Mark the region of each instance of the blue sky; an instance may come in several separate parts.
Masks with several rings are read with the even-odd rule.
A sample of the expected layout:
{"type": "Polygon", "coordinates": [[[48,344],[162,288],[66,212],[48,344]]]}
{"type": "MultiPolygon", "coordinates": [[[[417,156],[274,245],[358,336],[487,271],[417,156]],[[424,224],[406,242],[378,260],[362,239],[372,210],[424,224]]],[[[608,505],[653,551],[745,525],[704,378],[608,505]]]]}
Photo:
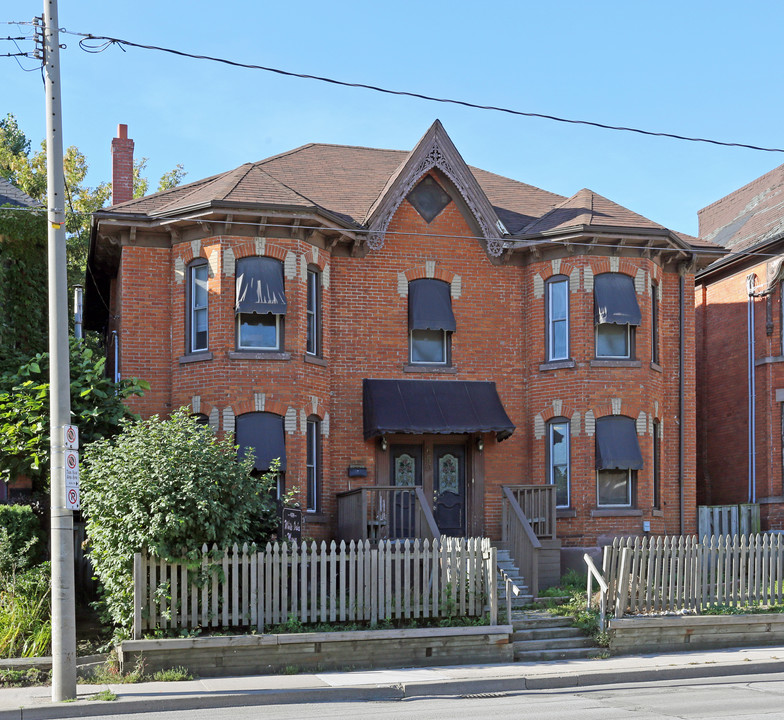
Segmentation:
{"type": "MultiPolygon", "coordinates": [[[[541,113],[782,148],[782,91],[784,3],[761,0],[749,13],[741,3],[721,1],[595,2],[463,2],[399,0],[395,3],[293,0],[286,3],[184,0],[60,0],[60,27],[312,74],[541,113]]],[[[153,180],[179,162],[189,171],[186,180],[196,180],[312,141],[410,150],[436,117],[441,120],[467,163],[568,196],[585,186],[671,229],[697,234],[696,210],[784,162],[784,155],[651,138],[389,96],[129,48],[88,55],[78,48],[78,38],[65,35],[61,62],[65,143],[77,145],[89,158],[91,185],[110,177],[110,143],[118,123],[127,123],[139,156],[149,157],[148,173],[153,180]]],[[[29,137],[37,144],[45,133],[44,98],[40,72],[23,72],[13,58],[0,58],[0,116],[12,111],[29,137]]],[[[29,20],[43,10],[41,0],[16,0],[2,4],[0,21],[29,20]]],[[[15,26],[0,25],[0,36],[20,34],[15,26]]],[[[0,42],[0,52],[14,52],[12,43],[0,42]]]]}

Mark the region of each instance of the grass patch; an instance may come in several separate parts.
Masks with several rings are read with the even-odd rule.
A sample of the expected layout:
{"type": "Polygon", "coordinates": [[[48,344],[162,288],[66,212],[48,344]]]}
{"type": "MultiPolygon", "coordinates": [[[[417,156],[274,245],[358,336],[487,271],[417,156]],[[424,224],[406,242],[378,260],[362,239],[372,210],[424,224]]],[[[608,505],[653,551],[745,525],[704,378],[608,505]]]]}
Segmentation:
{"type": "Polygon", "coordinates": [[[51,641],[50,570],[49,563],[42,564],[6,579],[0,591],[0,658],[37,657],[50,655],[51,641]]]}
{"type": "Polygon", "coordinates": [[[159,670],[151,674],[146,673],[144,656],[140,656],[132,671],[124,673],[121,671],[114,651],[105,663],[92,670],[88,676],[80,677],[81,681],[88,684],[131,684],[151,681],[168,682],[194,680],[193,676],[185,667],[181,666],[159,670]]]}
{"type": "Polygon", "coordinates": [[[105,689],[89,697],[88,700],[93,701],[113,701],[117,700],[117,695],[113,692],[111,690],[105,689]]]}
{"type": "Polygon", "coordinates": [[[22,687],[48,685],[51,680],[50,672],[46,670],[42,670],[35,668],[30,668],[25,670],[6,669],[0,670],[0,687],[22,687]]]}
{"type": "Polygon", "coordinates": [[[194,680],[193,676],[184,666],[179,666],[167,669],[159,670],[153,673],[152,680],[162,682],[185,681],[194,680]]]}

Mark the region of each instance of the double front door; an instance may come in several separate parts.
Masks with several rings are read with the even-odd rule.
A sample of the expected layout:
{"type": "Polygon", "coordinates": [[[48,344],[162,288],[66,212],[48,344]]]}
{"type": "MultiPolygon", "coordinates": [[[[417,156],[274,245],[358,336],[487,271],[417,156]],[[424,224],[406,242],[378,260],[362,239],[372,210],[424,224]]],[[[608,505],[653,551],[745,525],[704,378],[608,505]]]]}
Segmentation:
{"type": "Polygon", "coordinates": [[[400,487],[411,486],[421,486],[431,506],[436,523],[442,535],[455,536],[466,536],[466,444],[446,441],[441,442],[437,439],[427,439],[413,443],[391,443],[389,447],[389,484],[400,487]]]}

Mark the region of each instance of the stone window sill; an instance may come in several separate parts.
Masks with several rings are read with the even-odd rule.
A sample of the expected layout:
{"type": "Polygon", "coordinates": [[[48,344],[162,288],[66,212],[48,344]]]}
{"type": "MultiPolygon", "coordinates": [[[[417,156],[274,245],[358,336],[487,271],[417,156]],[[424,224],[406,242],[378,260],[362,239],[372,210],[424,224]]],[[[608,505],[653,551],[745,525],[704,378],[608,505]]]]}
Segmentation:
{"type": "Polygon", "coordinates": [[[327,362],[324,358],[308,354],[305,354],[303,357],[305,363],[325,367],[327,366],[327,362]]]}
{"type": "Polygon", "coordinates": [[[653,508],[655,509],[652,509],[652,517],[662,517],[665,515],[664,514],[663,510],[657,508],[653,508]]]}
{"type": "Polygon", "coordinates": [[[324,524],[329,522],[329,516],[321,512],[307,511],[302,513],[302,516],[304,521],[309,524],[324,524]]]}
{"type": "Polygon", "coordinates": [[[633,508],[595,508],[591,510],[591,517],[641,517],[643,513],[642,510],[633,508]]]}
{"type": "Polygon", "coordinates": [[[611,368],[616,367],[641,368],[641,361],[637,360],[633,360],[619,359],[615,360],[611,359],[594,359],[590,361],[590,367],[596,367],[611,368]]]}
{"type": "Polygon", "coordinates": [[[432,365],[414,365],[410,364],[403,367],[403,371],[407,373],[430,373],[453,374],[457,374],[457,368],[454,366],[432,365]]]}
{"type": "Polygon", "coordinates": [[[784,356],[770,356],[761,358],[755,360],[755,366],[759,366],[769,364],[774,364],[784,362],[784,356]]]}
{"type": "Polygon", "coordinates": [[[565,359],[567,360],[550,361],[543,363],[539,365],[539,371],[547,371],[561,369],[567,369],[575,367],[575,363],[574,359],[565,359]]]}
{"type": "Polygon", "coordinates": [[[660,373],[663,372],[662,367],[660,364],[651,361],[650,366],[651,369],[660,373]]]}
{"type": "Polygon", "coordinates": [[[283,361],[287,361],[291,360],[291,354],[287,352],[269,351],[230,351],[228,354],[229,359],[234,360],[262,360],[283,361]]]}
{"type": "Polygon", "coordinates": [[[180,357],[179,362],[180,364],[184,364],[203,361],[208,361],[213,359],[213,352],[199,352],[197,353],[187,354],[180,357]]]}
{"type": "Polygon", "coordinates": [[[576,510],[571,508],[562,508],[560,509],[556,509],[556,518],[561,519],[576,518],[576,510]]]}

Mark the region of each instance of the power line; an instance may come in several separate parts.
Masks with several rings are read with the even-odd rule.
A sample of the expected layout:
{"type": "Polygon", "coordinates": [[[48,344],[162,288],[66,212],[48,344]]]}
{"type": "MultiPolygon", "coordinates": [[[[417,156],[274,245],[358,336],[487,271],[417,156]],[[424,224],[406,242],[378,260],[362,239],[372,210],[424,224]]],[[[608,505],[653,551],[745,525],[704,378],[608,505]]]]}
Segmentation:
{"type": "Polygon", "coordinates": [[[369,84],[349,82],[312,74],[298,73],[277,68],[241,62],[219,57],[197,54],[166,47],[137,43],[119,38],[82,33],[61,29],[61,33],[81,37],[79,44],[83,51],[93,53],[100,53],[115,45],[125,52],[125,46],[157,51],[193,59],[222,63],[234,67],[264,71],[284,76],[318,81],[344,87],[363,89],[390,95],[408,97],[439,103],[456,105],[473,109],[498,112],[523,117],[543,119],[561,123],[587,126],[608,130],[634,133],[646,136],[659,137],[691,142],[711,144],[726,147],[734,147],[766,152],[784,153],[782,148],[760,146],[743,143],[721,141],[707,138],[688,136],[672,133],[651,131],[633,127],[606,124],[593,121],[572,119],[548,114],[516,110],[499,106],[485,105],[468,101],[433,96],[409,91],[395,90],[369,84]],[[98,45],[90,45],[96,41],[98,45]]]}

